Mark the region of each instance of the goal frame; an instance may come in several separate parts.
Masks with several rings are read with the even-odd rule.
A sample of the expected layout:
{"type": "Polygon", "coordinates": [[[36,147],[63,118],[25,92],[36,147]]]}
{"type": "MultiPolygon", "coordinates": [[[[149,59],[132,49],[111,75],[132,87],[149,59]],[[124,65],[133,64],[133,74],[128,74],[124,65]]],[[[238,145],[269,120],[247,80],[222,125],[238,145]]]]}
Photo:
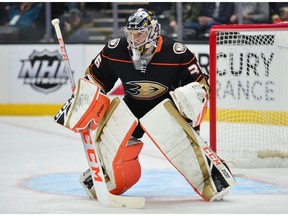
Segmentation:
{"type": "Polygon", "coordinates": [[[217,122],[216,115],[217,106],[216,81],[216,73],[217,75],[216,66],[216,41],[218,32],[231,32],[239,30],[248,32],[257,30],[266,31],[271,31],[275,30],[279,31],[283,30],[287,31],[288,27],[288,24],[229,24],[225,25],[216,25],[212,26],[210,30],[209,43],[209,61],[210,67],[209,71],[210,77],[210,101],[209,105],[210,113],[210,121],[209,125],[210,133],[210,146],[213,151],[217,153],[216,120],[217,122]]]}

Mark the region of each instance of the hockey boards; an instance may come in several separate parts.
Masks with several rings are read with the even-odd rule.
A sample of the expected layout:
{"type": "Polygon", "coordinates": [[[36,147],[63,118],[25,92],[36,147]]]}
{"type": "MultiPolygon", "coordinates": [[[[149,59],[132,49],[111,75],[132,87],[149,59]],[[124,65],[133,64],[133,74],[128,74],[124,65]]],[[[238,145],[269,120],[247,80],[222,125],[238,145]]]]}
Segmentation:
{"type": "Polygon", "coordinates": [[[211,201],[220,199],[227,193],[229,189],[235,185],[235,181],[230,171],[222,162],[218,157],[198,134],[186,121],[180,114],[170,99],[165,99],[139,120],[142,127],[155,144],[169,161],[183,176],[187,181],[202,198],[207,201],[211,201]]]}

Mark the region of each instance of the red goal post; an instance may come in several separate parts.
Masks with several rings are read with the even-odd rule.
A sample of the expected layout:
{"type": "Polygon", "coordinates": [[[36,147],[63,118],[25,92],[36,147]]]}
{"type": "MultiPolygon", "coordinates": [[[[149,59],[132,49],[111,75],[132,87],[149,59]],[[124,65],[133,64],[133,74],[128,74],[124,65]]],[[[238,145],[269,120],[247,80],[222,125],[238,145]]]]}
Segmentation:
{"type": "Polygon", "coordinates": [[[236,166],[251,167],[288,167],[288,87],[288,24],[252,24],[250,25],[243,24],[239,25],[216,25],[211,28],[210,33],[210,84],[211,88],[210,109],[210,147],[221,157],[228,162],[234,163],[236,166]]]}

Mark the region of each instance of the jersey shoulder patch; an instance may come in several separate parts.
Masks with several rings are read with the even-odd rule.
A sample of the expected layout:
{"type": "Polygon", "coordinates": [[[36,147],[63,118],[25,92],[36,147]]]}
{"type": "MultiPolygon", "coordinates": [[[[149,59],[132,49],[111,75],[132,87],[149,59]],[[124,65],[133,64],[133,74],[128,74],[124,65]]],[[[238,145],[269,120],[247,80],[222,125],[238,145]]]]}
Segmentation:
{"type": "Polygon", "coordinates": [[[121,38],[115,38],[117,39],[113,39],[109,41],[108,42],[108,48],[113,49],[117,47],[119,43],[120,39],[121,38]]]}
{"type": "Polygon", "coordinates": [[[184,44],[177,42],[175,42],[173,46],[173,50],[175,54],[181,54],[186,52],[187,48],[184,44]]]}

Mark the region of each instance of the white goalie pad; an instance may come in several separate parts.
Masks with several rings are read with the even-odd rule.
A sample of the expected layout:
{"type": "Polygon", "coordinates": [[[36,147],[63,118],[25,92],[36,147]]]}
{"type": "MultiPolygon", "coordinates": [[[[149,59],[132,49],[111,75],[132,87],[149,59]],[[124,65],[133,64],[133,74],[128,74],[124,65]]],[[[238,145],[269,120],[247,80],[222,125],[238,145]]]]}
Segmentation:
{"type": "Polygon", "coordinates": [[[107,187],[110,192],[116,194],[121,194],[139,180],[141,172],[140,165],[138,161],[138,156],[142,148],[143,144],[142,142],[129,142],[133,132],[138,123],[138,120],[129,109],[124,101],[119,97],[117,97],[112,100],[108,109],[103,119],[98,126],[96,130],[95,139],[96,146],[99,146],[100,157],[102,161],[102,164],[109,178],[107,182],[107,187]]]}
{"type": "Polygon", "coordinates": [[[173,104],[169,99],[165,99],[144,116],[140,120],[141,126],[147,134],[173,166],[180,172],[197,193],[207,201],[211,201],[222,198],[235,183],[235,181],[229,170],[210,149],[199,135],[194,131],[180,114],[173,104]],[[221,181],[225,186],[221,188],[214,183],[216,177],[219,181],[219,176],[221,181]],[[191,132],[187,133],[188,129],[183,127],[184,122],[179,123],[178,117],[179,119],[180,117],[191,130],[191,132]]]}

